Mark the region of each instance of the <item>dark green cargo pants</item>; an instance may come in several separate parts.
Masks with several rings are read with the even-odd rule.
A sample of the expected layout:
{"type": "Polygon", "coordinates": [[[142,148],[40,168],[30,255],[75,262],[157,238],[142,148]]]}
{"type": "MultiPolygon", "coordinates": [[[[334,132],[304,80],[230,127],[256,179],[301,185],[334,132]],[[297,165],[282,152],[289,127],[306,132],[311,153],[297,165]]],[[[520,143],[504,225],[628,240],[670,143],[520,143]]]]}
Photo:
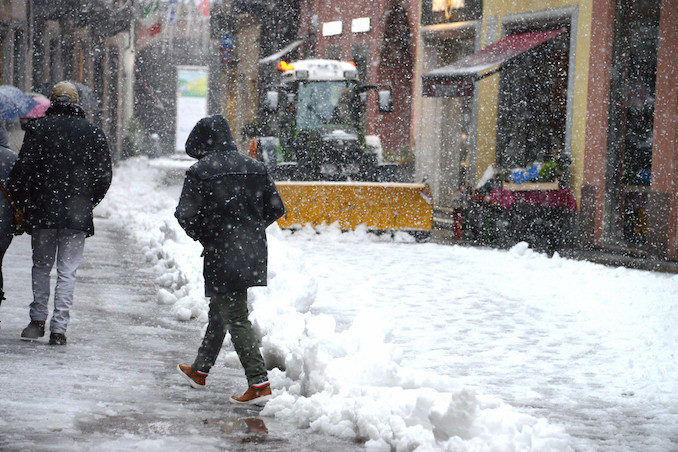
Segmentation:
{"type": "Polygon", "coordinates": [[[268,380],[265,364],[258,347],[258,343],[254,334],[253,328],[248,318],[247,291],[243,290],[211,297],[210,302],[208,327],[192,367],[195,370],[208,373],[214,364],[222,346],[227,329],[229,331],[233,344],[246,375],[249,385],[261,383],[268,380]]]}

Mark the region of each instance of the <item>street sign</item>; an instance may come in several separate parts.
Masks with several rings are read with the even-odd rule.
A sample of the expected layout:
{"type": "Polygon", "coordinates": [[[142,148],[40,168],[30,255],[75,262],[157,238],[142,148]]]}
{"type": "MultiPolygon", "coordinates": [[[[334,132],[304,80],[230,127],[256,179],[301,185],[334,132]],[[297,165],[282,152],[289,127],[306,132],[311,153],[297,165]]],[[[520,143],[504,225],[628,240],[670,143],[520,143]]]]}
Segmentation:
{"type": "Polygon", "coordinates": [[[222,55],[222,61],[225,63],[229,63],[234,60],[234,49],[235,43],[233,35],[228,33],[223,35],[221,39],[222,55]]]}

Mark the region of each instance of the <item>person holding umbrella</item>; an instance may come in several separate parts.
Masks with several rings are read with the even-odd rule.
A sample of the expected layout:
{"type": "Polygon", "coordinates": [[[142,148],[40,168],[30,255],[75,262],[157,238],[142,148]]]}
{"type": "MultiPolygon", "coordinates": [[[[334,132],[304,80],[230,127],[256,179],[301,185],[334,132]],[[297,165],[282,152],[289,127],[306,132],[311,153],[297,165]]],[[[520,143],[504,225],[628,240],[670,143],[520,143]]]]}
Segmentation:
{"type": "Polygon", "coordinates": [[[0,121],[12,122],[28,114],[38,106],[38,102],[29,95],[23,92],[19,89],[10,85],[2,85],[0,88],[0,121]]]}
{"type": "Polygon", "coordinates": [[[4,121],[12,121],[28,113],[37,106],[37,102],[17,88],[9,85],[1,85],[0,90],[0,305],[5,298],[2,270],[2,263],[6,252],[13,238],[15,215],[14,209],[15,205],[7,188],[9,175],[17,159],[17,155],[10,149],[9,137],[4,121]]]}
{"type": "Polygon", "coordinates": [[[17,156],[9,147],[9,141],[7,131],[3,120],[0,120],[0,187],[3,193],[0,193],[0,305],[5,298],[2,271],[2,264],[5,253],[12,240],[14,231],[14,211],[6,189],[7,181],[9,174],[15,163],[17,156]]]}
{"type": "Polygon", "coordinates": [[[2,85],[0,88],[0,119],[4,119],[6,121],[14,120],[26,114],[36,107],[37,103],[32,97],[24,93],[19,89],[10,85],[2,85]]]}

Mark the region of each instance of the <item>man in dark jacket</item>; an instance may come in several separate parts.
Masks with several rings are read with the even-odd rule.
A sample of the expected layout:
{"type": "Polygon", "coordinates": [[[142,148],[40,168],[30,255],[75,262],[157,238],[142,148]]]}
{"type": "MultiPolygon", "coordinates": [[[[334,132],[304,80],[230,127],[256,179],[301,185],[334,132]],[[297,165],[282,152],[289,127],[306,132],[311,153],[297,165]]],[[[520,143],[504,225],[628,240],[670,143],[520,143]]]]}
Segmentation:
{"type": "MultiPolygon", "coordinates": [[[[6,197],[4,193],[0,193],[0,305],[5,297],[3,288],[2,263],[4,255],[12,240],[13,236],[14,212],[9,201],[6,197]]],[[[9,141],[7,132],[3,120],[0,118],[0,183],[6,189],[8,176],[17,158],[16,154],[9,148],[9,141]]]]}
{"type": "Polygon", "coordinates": [[[25,209],[26,230],[32,237],[33,261],[32,277],[33,301],[30,306],[30,322],[20,335],[23,340],[34,340],[43,336],[50,292],[50,272],[56,259],[58,276],[54,296],[54,310],[50,324],[50,345],[66,345],[66,333],[73,296],[76,271],[82,259],[85,238],[94,234],[92,210],[104,197],[110,185],[112,174],[111,163],[107,141],[101,129],[87,121],[83,110],[78,104],[78,94],[74,84],[61,82],[54,85],[50,98],[52,104],[46,113],[46,117],[35,121],[28,125],[18,160],[9,177],[10,191],[20,206],[25,209]]]}
{"type": "Polygon", "coordinates": [[[187,172],[182,193],[175,215],[188,235],[204,246],[204,272],[206,296],[210,298],[209,324],[196,358],[191,366],[179,364],[178,369],[194,388],[204,388],[206,378],[220,351],[227,328],[246,375],[249,387],[242,397],[231,396],[232,403],[264,405],[271,395],[266,369],[248,316],[247,287],[267,285],[267,245],[265,228],[284,214],[284,206],[275,186],[263,164],[239,153],[231,135],[230,127],[224,117],[217,115],[201,119],[189,135],[186,144],[186,151],[189,156],[199,159],[187,172]]]}

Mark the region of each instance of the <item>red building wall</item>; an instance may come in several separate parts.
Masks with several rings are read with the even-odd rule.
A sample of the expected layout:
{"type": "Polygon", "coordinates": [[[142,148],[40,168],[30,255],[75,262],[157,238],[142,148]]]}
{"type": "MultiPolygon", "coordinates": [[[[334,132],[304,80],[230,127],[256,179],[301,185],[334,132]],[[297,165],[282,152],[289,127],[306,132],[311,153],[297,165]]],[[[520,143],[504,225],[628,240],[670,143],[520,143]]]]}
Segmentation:
{"type": "Polygon", "coordinates": [[[654,148],[652,166],[652,189],[667,196],[668,222],[668,255],[678,259],[677,247],[678,211],[678,5],[676,0],[663,0],[661,4],[659,45],[658,46],[654,130],[654,148]]]}
{"type": "Polygon", "coordinates": [[[582,190],[582,211],[584,216],[589,218],[588,224],[583,226],[584,232],[591,234],[588,238],[589,245],[598,242],[602,239],[603,229],[605,181],[610,80],[610,69],[612,57],[612,46],[614,31],[614,0],[600,0],[593,3],[591,34],[591,42],[596,44],[590,47],[589,80],[589,89],[587,103],[587,114],[585,148],[584,183],[582,190]]]}
{"type": "Polygon", "coordinates": [[[313,52],[317,58],[324,58],[328,47],[339,47],[341,51],[341,59],[351,61],[353,45],[362,44],[368,47],[368,84],[388,84],[392,86],[394,99],[393,112],[384,114],[378,112],[376,94],[373,90],[369,96],[367,111],[367,135],[380,135],[385,155],[396,160],[402,160],[410,148],[411,138],[410,134],[413,72],[414,68],[414,38],[416,34],[416,23],[412,21],[418,12],[413,12],[407,1],[393,0],[357,0],[350,2],[338,2],[330,0],[308,1],[302,8],[300,20],[300,38],[308,39],[305,57],[310,57],[313,52]],[[322,31],[323,22],[342,21],[342,34],[333,36],[323,36],[322,31]],[[370,31],[362,33],[352,33],[351,28],[352,19],[370,17],[370,31]],[[394,24],[394,19],[401,29],[401,39],[394,39],[391,33],[387,32],[387,23],[394,24]],[[403,48],[410,50],[403,53],[403,48]]]}
{"type": "MultiPolygon", "coordinates": [[[[661,0],[654,119],[654,139],[652,157],[652,179],[649,192],[648,215],[648,246],[657,254],[673,259],[677,259],[676,240],[678,225],[678,107],[678,11],[675,0],[661,0]]],[[[588,94],[584,178],[582,190],[582,221],[581,226],[584,241],[591,245],[604,245],[605,199],[607,152],[608,128],[610,109],[610,86],[612,51],[614,35],[614,0],[601,0],[593,2],[588,94]]]]}

